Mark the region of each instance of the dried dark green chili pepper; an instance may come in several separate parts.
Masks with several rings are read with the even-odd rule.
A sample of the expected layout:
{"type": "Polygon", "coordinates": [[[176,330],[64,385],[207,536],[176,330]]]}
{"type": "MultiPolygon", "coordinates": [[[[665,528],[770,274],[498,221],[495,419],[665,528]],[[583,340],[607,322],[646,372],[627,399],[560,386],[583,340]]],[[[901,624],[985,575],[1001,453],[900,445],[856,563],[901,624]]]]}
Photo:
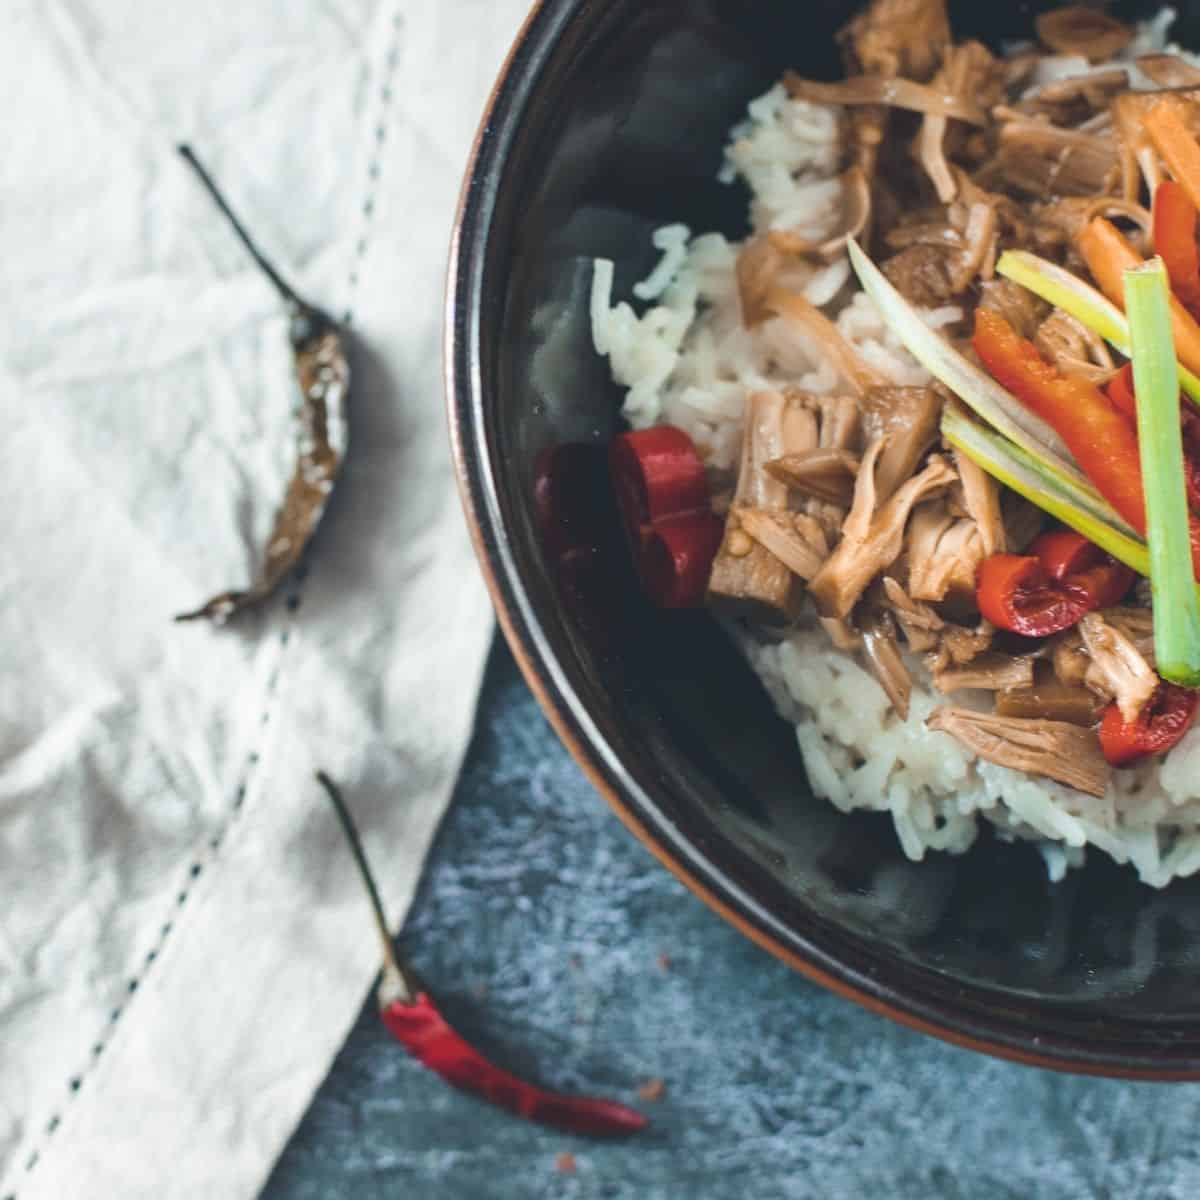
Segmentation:
{"type": "Polygon", "coordinates": [[[284,301],[290,317],[289,333],[300,390],[298,450],[296,466],[266,548],[265,559],[256,579],[248,588],[220,593],[197,610],[175,617],[179,621],[207,618],[218,624],[268,598],[300,560],[324,512],[345,455],[348,438],[346,402],[350,374],[343,331],[326,313],[302,300],[262,254],[209,175],[186,144],[178,148],[243,245],[284,301]]]}

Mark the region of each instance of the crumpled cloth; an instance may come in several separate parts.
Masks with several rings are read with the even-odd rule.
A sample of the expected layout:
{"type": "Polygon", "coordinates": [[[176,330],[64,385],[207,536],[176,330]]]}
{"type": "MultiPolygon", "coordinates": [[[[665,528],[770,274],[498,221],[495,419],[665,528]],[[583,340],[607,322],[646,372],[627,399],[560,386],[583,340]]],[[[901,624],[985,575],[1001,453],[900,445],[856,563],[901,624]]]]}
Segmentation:
{"type": "Polygon", "coordinates": [[[0,17],[0,305],[0,506],[4,510],[0,601],[0,1199],[253,1197],[351,1026],[380,960],[376,935],[347,850],[312,774],[320,766],[340,781],[360,823],[394,921],[402,918],[466,745],[492,622],[453,486],[442,405],[440,333],[446,250],[461,174],[485,97],[526,8],[522,0],[218,0],[12,0],[0,17]],[[353,324],[349,460],[300,582],[230,628],[172,624],[172,616],[252,577],[293,463],[295,386],[282,308],[174,150],[190,141],[261,244],[302,295],[353,324]]]}

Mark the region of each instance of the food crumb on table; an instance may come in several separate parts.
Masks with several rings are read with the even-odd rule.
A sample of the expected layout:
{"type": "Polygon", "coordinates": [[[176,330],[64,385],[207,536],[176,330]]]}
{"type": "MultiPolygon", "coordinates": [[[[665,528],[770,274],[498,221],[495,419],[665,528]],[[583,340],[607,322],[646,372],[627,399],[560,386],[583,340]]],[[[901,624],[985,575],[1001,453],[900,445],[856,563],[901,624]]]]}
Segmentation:
{"type": "Polygon", "coordinates": [[[577,1162],[575,1156],[569,1152],[562,1152],[556,1156],[555,1163],[555,1168],[558,1172],[566,1174],[571,1174],[575,1172],[577,1167],[577,1162]]]}
{"type": "Polygon", "coordinates": [[[665,1093],[666,1087],[665,1082],[660,1078],[653,1078],[641,1085],[637,1090],[638,1095],[644,1102],[655,1102],[661,1099],[665,1093]]]}

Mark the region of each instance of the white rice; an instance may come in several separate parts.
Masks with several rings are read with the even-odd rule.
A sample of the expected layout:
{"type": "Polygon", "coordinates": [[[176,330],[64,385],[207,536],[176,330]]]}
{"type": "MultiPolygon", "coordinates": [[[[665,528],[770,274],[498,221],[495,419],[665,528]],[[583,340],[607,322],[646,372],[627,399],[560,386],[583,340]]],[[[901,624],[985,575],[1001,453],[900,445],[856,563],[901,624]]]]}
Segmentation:
{"type": "MultiPolygon", "coordinates": [[[[905,854],[918,861],[931,849],[960,853],[972,846],[984,819],[1007,838],[1031,839],[1041,848],[1052,880],[1081,864],[1088,844],[1133,867],[1144,882],[1157,887],[1200,870],[1200,728],[1193,729],[1167,757],[1115,773],[1103,799],[980,760],[947,734],[926,730],[925,719],[946,699],[934,691],[919,659],[909,657],[914,687],[908,720],[901,721],[873,676],[850,654],[838,651],[811,622],[776,644],[762,644],[744,631],[734,633],[784,718],[794,723],[812,789],[844,811],[867,809],[890,813],[905,854]]],[[[734,270],[738,246],[713,233],[694,237],[685,226],[671,224],[653,237],[662,261],[633,294],[648,305],[639,315],[628,303],[612,303],[613,265],[602,259],[595,263],[591,308],[594,348],[608,358],[614,380],[628,390],[623,413],[636,428],[667,422],[687,430],[713,467],[731,471],[738,459],[744,398],[755,389],[793,385],[822,394],[838,386],[835,370],[789,326],[771,319],[750,333],[742,327],[734,270]]],[[[751,192],[751,220],[756,231],[787,228],[818,240],[837,226],[839,195],[836,109],[790,99],[781,85],[750,103],[746,120],[732,130],[720,178],[744,180],[751,192]]],[[[882,322],[866,294],[851,290],[851,271],[844,256],[827,266],[802,268],[787,283],[825,311],[865,360],[896,383],[920,385],[930,378],[882,322]]],[[[1143,27],[1124,57],[1168,49],[1169,9],[1143,27]]],[[[1086,60],[1056,59],[1041,68],[1047,80],[1089,71],[1086,60]]],[[[934,328],[961,320],[961,310],[951,305],[925,314],[934,328]]],[[[986,706],[986,694],[958,693],[954,702],[986,706]]]]}

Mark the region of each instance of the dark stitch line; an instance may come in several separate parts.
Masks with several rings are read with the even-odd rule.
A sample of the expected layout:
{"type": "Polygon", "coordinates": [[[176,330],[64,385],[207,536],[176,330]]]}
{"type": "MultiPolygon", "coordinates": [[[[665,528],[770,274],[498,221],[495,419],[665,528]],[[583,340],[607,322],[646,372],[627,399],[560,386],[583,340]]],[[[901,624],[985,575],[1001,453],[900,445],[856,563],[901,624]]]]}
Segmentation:
{"type": "MultiPolygon", "coordinates": [[[[357,242],[347,280],[348,303],[342,323],[348,328],[353,323],[353,306],[368,245],[368,233],[375,209],[377,184],[382,176],[381,159],[387,133],[387,119],[392,97],[391,77],[399,61],[399,43],[404,20],[398,7],[392,17],[392,41],[384,61],[384,79],[378,94],[379,113],[374,133],[374,147],[367,169],[368,185],[360,211],[364,229],[357,242]]],[[[260,760],[260,752],[256,748],[248,753],[231,809],[224,824],[211,837],[209,844],[214,853],[222,844],[225,834],[244,805],[249,783],[260,760]]],[[[88,1073],[103,1054],[111,1034],[124,1012],[124,1007],[119,1005],[110,1012],[108,1036],[93,1044],[89,1063],[67,1082],[67,1100],[73,1100],[81,1091],[88,1073]]],[[[157,959],[173,929],[173,920],[166,920],[161,927],[156,941],[146,953],[141,973],[128,981],[127,992],[131,995],[137,992],[142,978],[157,959]]],[[[285,605],[290,623],[302,605],[303,585],[310,572],[307,558],[294,570],[285,605]]],[[[267,683],[260,728],[268,724],[281,672],[281,661],[275,667],[267,683]]],[[[51,1137],[61,1124],[61,1110],[51,1113],[42,1137],[51,1137]]],[[[40,1160],[40,1147],[35,1146],[24,1164],[25,1174],[31,1173],[40,1160]]],[[[202,875],[205,864],[197,860],[189,868],[190,880],[195,881],[202,875]]],[[[278,644],[283,651],[290,644],[291,624],[281,631],[278,644]]],[[[190,883],[178,893],[175,904],[182,909],[190,895],[190,883]]],[[[2,1200],[19,1200],[16,1192],[5,1195],[2,1200]]]]}

